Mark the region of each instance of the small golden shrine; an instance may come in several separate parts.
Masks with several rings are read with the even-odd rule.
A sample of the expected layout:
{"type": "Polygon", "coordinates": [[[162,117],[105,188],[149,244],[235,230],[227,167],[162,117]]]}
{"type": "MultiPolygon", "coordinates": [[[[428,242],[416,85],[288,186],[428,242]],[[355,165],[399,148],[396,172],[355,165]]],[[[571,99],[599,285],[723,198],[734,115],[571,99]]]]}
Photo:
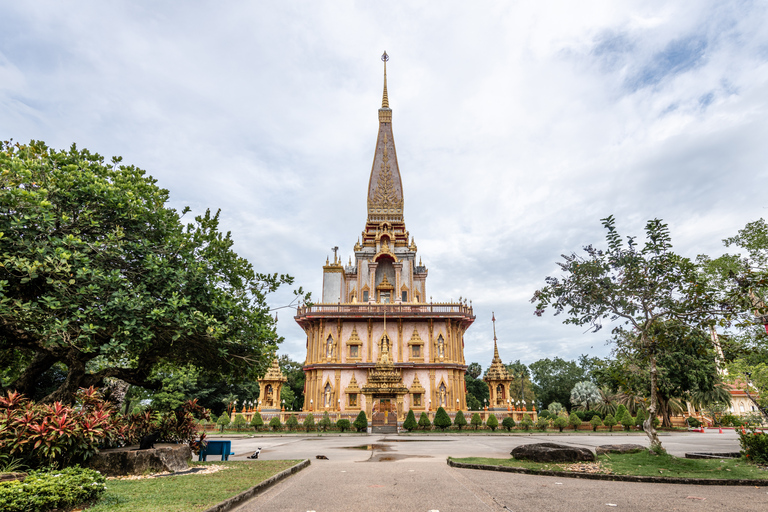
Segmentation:
{"type": "Polygon", "coordinates": [[[499,356],[495,326],[495,313],[492,317],[494,336],[494,355],[491,366],[484,378],[489,388],[490,401],[489,405],[491,410],[508,410],[510,406],[510,385],[513,379],[499,356]]]}
{"type": "Polygon", "coordinates": [[[277,358],[275,358],[272,365],[263,378],[258,380],[260,389],[259,400],[259,411],[277,411],[281,410],[280,398],[282,385],[288,380],[281,372],[277,358]]]}
{"type": "Polygon", "coordinates": [[[372,370],[370,368],[366,384],[361,388],[362,395],[375,396],[389,396],[396,401],[398,413],[402,412],[403,400],[404,395],[409,393],[408,388],[403,384],[401,372],[395,366],[390,358],[389,345],[391,342],[387,334],[383,335],[381,342],[382,349],[377,362],[372,370]]]}

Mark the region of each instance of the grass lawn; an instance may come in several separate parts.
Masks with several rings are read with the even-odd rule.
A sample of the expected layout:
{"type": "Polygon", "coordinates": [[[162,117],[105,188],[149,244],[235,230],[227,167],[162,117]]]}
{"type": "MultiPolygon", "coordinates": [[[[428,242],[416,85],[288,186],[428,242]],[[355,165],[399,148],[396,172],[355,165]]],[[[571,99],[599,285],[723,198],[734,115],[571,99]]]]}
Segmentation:
{"type": "Polygon", "coordinates": [[[511,458],[505,459],[472,457],[468,458],[452,458],[454,462],[516,467],[539,470],[560,471],[572,471],[624,475],[727,479],[764,479],[768,482],[768,471],[748,463],[743,459],[687,459],[665,455],[657,456],[644,452],[633,454],[615,454],[598,456],[596,463],[582,463],[578,464],[562,463],[539,463],[511,458]]]}
{"type": "Polygon", "coordinates": [[[192,462],[190,466],[222,465],[227,468],[211,474],[170,476],[132,480],[109,480],[107,484],[107,492],[97,504],[87,510],[91,512],[123,511],[138,512],[172,512],[201,511],[250,488],[299,462],[298,460],[285,460],[283,461],[238,461],[216,462],[192,462]]]}

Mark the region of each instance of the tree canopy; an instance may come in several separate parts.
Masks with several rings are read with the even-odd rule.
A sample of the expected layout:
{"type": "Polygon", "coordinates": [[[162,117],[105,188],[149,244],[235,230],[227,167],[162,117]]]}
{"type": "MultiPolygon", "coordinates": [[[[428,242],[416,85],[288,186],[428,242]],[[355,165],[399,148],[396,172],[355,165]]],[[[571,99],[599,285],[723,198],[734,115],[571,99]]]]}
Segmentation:
{"type": "Polygon", "coordinates": [[[534,383],[534,389],[540,409],[545,409],[553,402],[558,402],[570,410],[574,406],[571,402],[571,391],[577,382],[585,380],[585,371],[573,361],[567,361],[556,357],[552,359],[547,358],[539,360],[529,365],[534,383]]]}
{"type": "Polygon", "coordinates": [[[156,371],[164,365],[197,367],[203,373],[237,381],[256,377],[266,369],[279,341],[266,300],[267,294],[292,281],[290,276],[257,274],[249,263],[234,252],[231,234],[219,232],[219,213],[207,211],[188,222],[182,219],[189,209],[179,212],[167,206],[170,192],[157,186],[156,180],[134,166],[122,165],[118,156],[108,165],[102,156],[74,146],[58,152],[35,140],[27,145],[5,142],[0,145],[0,360],[2,387],[31,394],[53,365],[67,373],[62,383],[44,399],[70,401],[78,388],[101,384],[107,376],[151,389],[160,387],[156,371]]]}

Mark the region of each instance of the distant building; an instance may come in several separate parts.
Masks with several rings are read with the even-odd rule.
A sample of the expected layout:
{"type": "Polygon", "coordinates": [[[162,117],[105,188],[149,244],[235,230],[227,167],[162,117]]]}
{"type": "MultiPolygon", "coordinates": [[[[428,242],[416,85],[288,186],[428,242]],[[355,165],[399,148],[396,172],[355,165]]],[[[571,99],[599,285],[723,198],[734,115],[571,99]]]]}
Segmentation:
{"type": "Polygon", "coordinates": [[[345,266],[334,250],[333,261],[327,260],[323,270],[323,285],[321,302],[299,308],[295,319],[307,334],[307,354],[304,367],[306,377],[304,411],[365,411],[373,421],[390,421],[393,413],[401,420],[409,409],[428,411],[443,406],[447,411],[466,410],[465,387],[464,333],[475,319],[471,305],[466,302],[433,303],[426,290],[428,270],[417,258],[417,247],[406,228],[404,218],[404,196],[392,129],[392,112],[388,101],[385,52],[383,101],[378,113],[379,127],[368,189],[366,221],[362,236],[354,246],[354,258],[345,266]]]}

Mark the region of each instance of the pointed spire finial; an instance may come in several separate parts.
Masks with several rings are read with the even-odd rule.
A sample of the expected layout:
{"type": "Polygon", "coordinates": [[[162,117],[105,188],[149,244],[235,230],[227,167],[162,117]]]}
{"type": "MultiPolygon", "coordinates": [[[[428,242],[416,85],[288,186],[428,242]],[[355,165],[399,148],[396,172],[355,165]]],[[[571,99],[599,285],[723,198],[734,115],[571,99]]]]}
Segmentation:
{"type": "Polygon", "coordinates": [[[494,332],[494,353],[493,362],[500,361],[500,357],[498,352],[497,343],[497,338],[495,328],[495,321],[496,321],[494,312],[492,312],[493,334],[494,332]]]}
{"type": "Polygon", "coordinates": [[[381,58],[384,63],[384,86],[383,91],[382,108],[388,109],[389,108],[387,88],[386,62],[390,59],[385,50],[381,58]]]}

